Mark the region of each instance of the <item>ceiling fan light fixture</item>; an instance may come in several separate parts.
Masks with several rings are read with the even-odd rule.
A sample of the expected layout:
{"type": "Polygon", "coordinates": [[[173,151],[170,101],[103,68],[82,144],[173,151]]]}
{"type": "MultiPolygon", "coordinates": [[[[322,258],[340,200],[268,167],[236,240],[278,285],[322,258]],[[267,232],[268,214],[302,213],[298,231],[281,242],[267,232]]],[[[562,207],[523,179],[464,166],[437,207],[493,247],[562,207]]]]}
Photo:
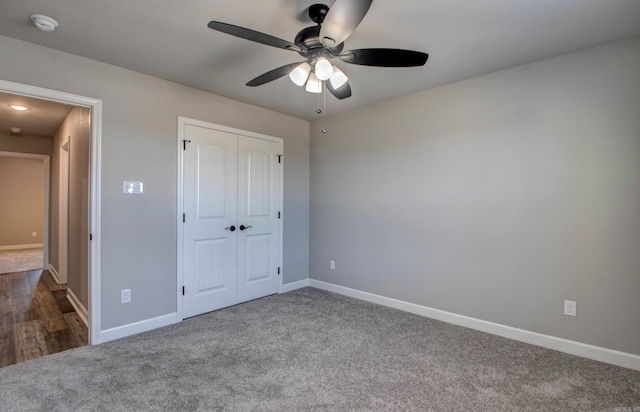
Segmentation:
{"type": "Polygon", "coordinates": [[[311,67],[309,63],[303,62],[293,70],[290,72],[289,76],[293,83],[294,83],[298,86],[303,86],[309,77],[311,71],[311,67]]]}
{"type": "Polygon", "coordinates": [[[306,90],[308,92],[317,94],[322,92],[322,83],[318,78],[315,73],[311,73],[307,81],[306,90]]]}
{"type": "Polygon", "coordinates": [[[315,65],[315,73],[318,79],[322,81],[328,80],[334,72],[334,69],[330,62],[324,57],[319,57],[315,65]]]}
{"type": "Polygon", "coordinates": [[[338,89],[348,82],[348,78],[345,73],[336,67],[334,67],[334,71],[329,80],[331,84],[334,89],[338,89]]]}

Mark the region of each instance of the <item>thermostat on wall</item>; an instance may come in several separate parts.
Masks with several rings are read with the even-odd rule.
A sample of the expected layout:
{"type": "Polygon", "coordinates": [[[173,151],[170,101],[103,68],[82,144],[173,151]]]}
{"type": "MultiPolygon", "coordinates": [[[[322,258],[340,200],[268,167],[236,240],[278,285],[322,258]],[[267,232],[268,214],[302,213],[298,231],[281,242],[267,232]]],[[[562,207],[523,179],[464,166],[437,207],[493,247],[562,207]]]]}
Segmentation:
{"type": "Polygon", "coordinates": [[[123,193],[126,194],[142,194],[143,192],[143,182],[135,181],[123,181],[123,193]]]}

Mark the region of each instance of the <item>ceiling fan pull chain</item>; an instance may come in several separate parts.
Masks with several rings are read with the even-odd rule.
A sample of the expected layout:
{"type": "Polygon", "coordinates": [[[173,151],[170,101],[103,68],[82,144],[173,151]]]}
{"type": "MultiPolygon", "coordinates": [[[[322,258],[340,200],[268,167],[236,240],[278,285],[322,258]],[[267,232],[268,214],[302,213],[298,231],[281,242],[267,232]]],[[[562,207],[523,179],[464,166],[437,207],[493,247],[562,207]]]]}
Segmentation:
{"type": "Polygon", "coordinates": [[[325,134],[327,133],[326,124],[326,82],[323,81],[322,84],[323,88],[322,92],[323,98],[323,126],[322,133],[325,134]]]}

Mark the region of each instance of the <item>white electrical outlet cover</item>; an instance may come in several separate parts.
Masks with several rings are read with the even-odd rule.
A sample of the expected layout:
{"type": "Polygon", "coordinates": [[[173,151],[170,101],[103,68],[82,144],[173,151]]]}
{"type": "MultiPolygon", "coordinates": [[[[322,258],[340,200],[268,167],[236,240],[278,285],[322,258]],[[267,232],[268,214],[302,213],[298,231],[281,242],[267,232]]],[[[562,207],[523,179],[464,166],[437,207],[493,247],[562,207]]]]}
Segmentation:
{"type": "Polygon", "coordinates": [[[575,301],[565,300],[564,303],[564,315],[571,316],[576,316],[577,314],[577,305],[575,301]]]}

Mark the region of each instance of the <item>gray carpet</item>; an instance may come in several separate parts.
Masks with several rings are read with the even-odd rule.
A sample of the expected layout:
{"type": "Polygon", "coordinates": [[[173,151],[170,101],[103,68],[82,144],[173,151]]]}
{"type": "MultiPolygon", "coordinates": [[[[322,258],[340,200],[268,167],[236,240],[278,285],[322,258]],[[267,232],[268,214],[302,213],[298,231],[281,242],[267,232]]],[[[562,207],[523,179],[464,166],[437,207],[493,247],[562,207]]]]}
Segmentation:
{"type": "Polygon", "coordinates": [[[0,251],[0,274],[20,272],[32,270],[43,269],[43,248],[36,248],[32,249],[10,250],[0,251]]]}
{"type": "Polygon", "coordinates": [[[311,288],[306,288],[285,294],[265,298],[187,320],[179,324],[94,347],[84,347],[0,369],[0,409],[4,411],[164,411],[224,410],[243,411],[302,411],[315,410],[338,411],[401,410],[426,411],[631,411],[640,406],[640,372],[588,360],[459,327],[311,288]]]}

